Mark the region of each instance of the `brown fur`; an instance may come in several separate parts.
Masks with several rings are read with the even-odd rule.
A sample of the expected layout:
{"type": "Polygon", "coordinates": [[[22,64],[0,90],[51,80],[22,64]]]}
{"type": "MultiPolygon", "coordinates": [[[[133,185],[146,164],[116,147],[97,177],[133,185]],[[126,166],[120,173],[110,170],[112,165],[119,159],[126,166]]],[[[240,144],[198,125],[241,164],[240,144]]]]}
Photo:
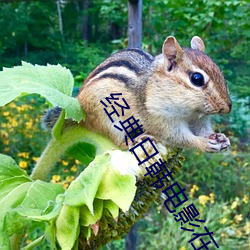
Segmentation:
{"type": "Polygon", "coordinates": [[[118,145],[124,144],[125,133],[115,129],[103,109],[105,107],[99,102],[114,93],[123,93],[118,102],[124,97],[130,107],[130,110],[125,110],[125,116],[121,116],[121,111],[119,107],[115,107],[119,113],[120,117],[112,116],[118,126],[120,121],[123,121],[132,116],[140,120],[144,131],[153,136],[159,141],[165,144],[182,147],[195,147],[205,151],[211,152],[220,151],[223,147],[222,142],[217,142],[211,141],[208,137],[213,133],[208,115],[212,113],[226,113],[230,112],[231,104],[224,77],[218,67],[208,56],[203,53],[204,47],[203,41],[198,37],[192,38],[191,46],[196,49],[182,49],[174,37],[168,37],[163,45],[163,53],[155,58],[145,52],[138,50],[125,50],[113,55],[98,66],[87,78],[78,96],[78,98],[87,115],[87,118],[83,125],[88,128],[106,135],[118,145]],[[207,81],[204,86],[200,87],[194,86],[190,81],[189,76],[190,72],[197,71],[203,72],[207,81]]]}

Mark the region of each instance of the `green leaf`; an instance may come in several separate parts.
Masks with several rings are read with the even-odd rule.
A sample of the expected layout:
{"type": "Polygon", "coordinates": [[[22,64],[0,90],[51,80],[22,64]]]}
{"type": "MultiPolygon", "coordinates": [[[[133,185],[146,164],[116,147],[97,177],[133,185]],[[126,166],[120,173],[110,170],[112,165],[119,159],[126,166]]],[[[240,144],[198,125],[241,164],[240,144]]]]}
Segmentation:
{"type": "Polygon", "coordinates": [[[84,238],[89,239],[90,238],[92,233],[92,229],[89,227],[85,227],[81,226],[80,229],[81,234],[84,235],[84,238]]]}
{"type": "Polygon", "coordinates": [[[108,209],[108,210],[111,214],[114,219],[116,219],[118,217],[119,213],[119,208],[113,201],[109,200],[104,200],[103,207],[104,205],[104,208],[108,209]]]}
{"type": "Polygon", "coordinates": [[[33,182],[28,191],[26,196],[23,201],[20,205],[20,207],[26,209],[27,213],[29,209],[36,209],[41,212],[46,208],[48,201],[53,200],[55,200],[56,196],[64,192],[64,188],[60,185],[56,184],[43,182],[39,180],[38,180],[34,182],[33,182]]]}
{"type": "Polygon", "coordinates": [[[71,118],[74,120],[78,121],[78,122],[84,118],[83,110],[79,102],[76,98],[71,97],[73,89],[74,80],[70,71],[64,67],[60,65],[51,65],[43,66],[35,65],[35,66],[25,62],[22,62],[22,66],[17,66],[13,68],[4,68],[2,72],[0,72],[0,107],[8,103],[13,100],[18,96],[36,93],[46,98],[48,102],[55,106],[59,106],[65,110],[66,114],[66,118],[71,118]]]}
{"type": "Polygon", "coordinates": [[[102,216],[103,210],[103,200],[95,199],[93,203],[94,214],[92,214],[86,205],[80,207],[80,225],[83,226],[87,226],[95,224],[102,216]]]}
{"type": "Polygon", "coordinates": [[[4,197],[1,199],[0,204],[1,202],[0,219],[0,223],[2,221],[7,210],[14,208],[15,208],[21,204],[25,197],[28,191],[32,184],[32,182],[27,182],[29,183],[24,183],[20,185],[15,188],[4,197]]]}
{"type": "Polygon", "coordinates": [[[111,200],[119,206],[124,212],[128,211],[131,204],[135,195],[136,189],[136,180],[134,176],[130,174],[123,175],[118,171],[111,167],[110,167],[105,174],[99,187],[98,191],[95,198],[111,200]]]}
{"type": "Polygon", "coordinates": [[[0,165],[0,202],[1,206],[0,215],[0,225],[1,245],[0,249],[6,249],[9,245],[9,237],[15,233],[21,233],[23,228],[28,225],[33,218],[29,218],[26,216],[41,216],[44,211],[50,214],[50,218],[54,219],[59,213],[62,205],[63,199],[57,198],[58,194],[65,192],[62,186],[43,182],[39,180],[32,182],[30,178],[26,174],[26,173],[19,168],[12,158],[4,155],[0,155],[1,164],[0,165]],[[51,205],[55,199],[57,207],[51,205]]]}
{"type": "Polygon", "coordinates": [[[66,154],[78,160],[86,165],[87,165],[91,162],[92,162],[95,156],[96,152],[96,148],[91,144],[83,142],[78,142],[80,143],[75,144],[69,148],[66,152],[66,154]]]}
{"type": "Polygon", "coordinates": [[[56,237],[62,249],[67,250],[71,250],[73,247],[78,236],[79,232],[79,220],[80,208],[78,207],[74,207],[66,205],[64,205],[56,221],[56,237]]]}
{"type": "MultiPolygon", "coordinates": [[[[41,181],[37,181],[33,182],[25,183],[17,187],[8,195],[0,201],[4,204],[0,213],[0,223],[2,220],[2,228],[7,231],[9,236],[20,231],[31,220],[38,220],[35,216],[39,217],[46,208],[49,201],[54,200],[58,194],[64,192],[64,189],[60,185],[56,185],[51,183],[44,183],[41,181]]],[[[58,205],[50,214],[47,219],[54,219],[59,214],[61,207],[58,205]]]]}
{"type": "Polygon", "coordinates": [[[50,242],[51,248],[52,249],[57,249],[55,248],[56,244],[56,230],[55,221],[51,221],[46,227],[45,234],[46,239],[50,242]]]}
{"type": "Polygon", "coordinates": [[[2,198],[3,198],[14,189],[18,186],[22,184],[23,183],[27,182],[31,182],[30,178],[29,178],[25,176],[16,176],[18,177],[14,177],[10,178],[0,181],[0,202],[2,198]]]}
{"type": "Polygon", "coordinates": [[[93,214],[93,203],[96,193],[104,175],[108,168],[110,159],[110,154],[105,154],[103,155],[97,156],[93,162],[91,162],[89,166],[72,182],[67,190],[66,189],[64,204],[72,206],[81,206],[86,204],[92,214],[93,214]]]}
{"type": "MultiPolygon", "coordinates": [[[[21,176],[25,176],[28,178],[27,174],[21,169],[11,157],[6,155],[0,154],[0,181],[3,180],[14,177],[21,176]]],[[[0,190],[2,191],[1,188],[0,190]]]]}
{"type": "MultiPolygon", "coordinates": [[[[56,202],[52,202],[48,204],[47,208],[43,211],[42,215],[25,215],[27,216],[31,219],[39,221],[44,221],[48,222],[53,220],[58,216],[63,205],[60,201],[60,203],[56,202]]],[[[60,196],[60,195],[61,194],[57,195],[60,196]]],[[[58,200],[57,198],[56,200],[58,200]]]]}

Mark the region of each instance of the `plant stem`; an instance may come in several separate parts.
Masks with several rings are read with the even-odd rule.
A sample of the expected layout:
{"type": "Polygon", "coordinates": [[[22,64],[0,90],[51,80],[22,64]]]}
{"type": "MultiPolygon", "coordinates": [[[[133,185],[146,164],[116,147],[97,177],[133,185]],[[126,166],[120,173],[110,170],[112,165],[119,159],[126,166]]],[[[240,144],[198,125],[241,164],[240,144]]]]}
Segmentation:
{"type": "Polygon", "coordinates": [[[71,146],[79,142],[84,142],[92,144],[95,146],[97,151],[96,154],[97,155],[101,154],[108,150],[117,149],[117,146],[113,144],[110,140],[103,136],[97,133],[91,131],[81,126],[76,125],[71,127],[64,130],[60,138],[52,138],[44,151],[38,161],[30,177],[34,180],[40,179],[41,180],[46,180],[46,179],[58,160],[59,160],[62,154],[71,146]]]}

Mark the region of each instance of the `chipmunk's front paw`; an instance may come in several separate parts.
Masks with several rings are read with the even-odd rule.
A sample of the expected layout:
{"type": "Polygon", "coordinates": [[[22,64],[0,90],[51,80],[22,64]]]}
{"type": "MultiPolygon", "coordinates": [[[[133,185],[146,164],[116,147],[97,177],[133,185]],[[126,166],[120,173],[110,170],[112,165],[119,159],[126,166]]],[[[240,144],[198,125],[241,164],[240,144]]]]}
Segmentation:
{"type": "Polygon", "coordinates": [[[206,151],[209,152],[218,152],[227,150],[230,146],[230,142],[229,140],[224,134],[220,133],[213,133],[215,134],[211,134],[208,139],[208,147],[206,151]]]}
{"type": "Polygon", "coordinates": [[[129,143],[128,145],[130,150],[134,145],[136,145],[138,143],[139,143],[148,138],[152,141],[156,143],[157,142],[154,136],[152,136],[144,132],[144,133],[135,138],[133,142],[131,140],[129,143]]]}

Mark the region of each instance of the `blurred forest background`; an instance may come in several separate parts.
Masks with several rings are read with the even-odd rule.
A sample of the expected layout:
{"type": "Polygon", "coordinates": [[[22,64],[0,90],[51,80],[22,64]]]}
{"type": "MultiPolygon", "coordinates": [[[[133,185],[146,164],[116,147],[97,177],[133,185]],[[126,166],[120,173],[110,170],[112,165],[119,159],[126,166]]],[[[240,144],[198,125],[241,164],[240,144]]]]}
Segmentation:
{"type": "MultiPolygon", "coordinates": [[[[249,150],[250,114],[249,110],[250,102],[250,21],[250,2],[233,0],[202,0],[198,1],[182,0],[143,0],[143,22],[142,45],[143,49],[154,55],[161,53],[161,46],[167,36],[174,35],[182,46],[188,47],[192,37],[197,34],[204,40],[207,54],[219,65],[225,75],[233,102],[233,109],[231,115],[214,117],[215,128],[220,130],[230,137],[232,146],[230,151],[218,154],[207,154],[196,151],[187,151],[182,173],[178,177],[178,183],[186,188],[189,197],[196,206],[201,215],[206,221],[208,229],[214,232],[214,236],[221,249],[249,249],[250,245],[249,199],[250,183],[250,157],[249,150]]],[[[0,68],[20,65],[21,60],[36,64],[61,64],[69,68],[74,75],[76,87],[80,86],[90,71],[112,53],[127,47],[128,11],[128,4],[126,0],[65,0],[23,1],[19,0],[7,1],[0,0],[0,68]]],[[[21,99],[0,109],[0,152],[12,155],[22,168],[29,171],[46,144],[48,137],[40,126],[40,119],[47,106],[37,95],[21,99]]],[[[159,206],[153,206],[144,218],[138,222],[137,249],[191,249],[188,242],[191,238],[191,233],[182,231],[179,224],[159,206]]],[[[52,174],[51,181],[61,183],[66,187],[84,167],[79,163],[65,157],[58,165],[57,171],[52,174]]],[[[125,238],[105,246],[105,249],[125,249],[125,238]]],[[[34,229],[31,235],[37,236],[40,232],[34,229]]],[[[32,242],[32,237],[25,240],[32,242]]]]}

